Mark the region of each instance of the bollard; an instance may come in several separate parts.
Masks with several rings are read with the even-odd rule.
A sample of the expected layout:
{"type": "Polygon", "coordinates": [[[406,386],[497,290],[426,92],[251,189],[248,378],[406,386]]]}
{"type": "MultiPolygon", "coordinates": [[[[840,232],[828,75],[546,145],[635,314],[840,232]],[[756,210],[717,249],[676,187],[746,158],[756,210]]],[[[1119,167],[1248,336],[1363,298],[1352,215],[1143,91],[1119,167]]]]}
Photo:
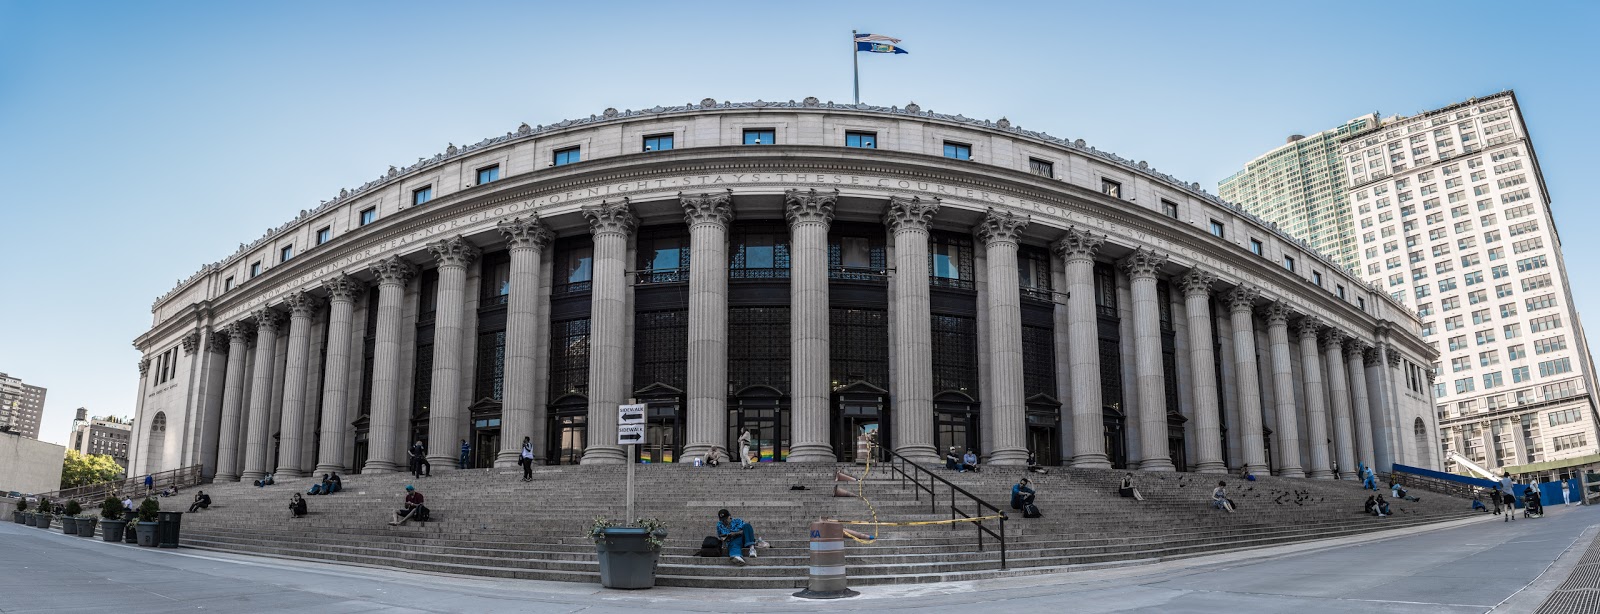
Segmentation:
{"type": "Polygon", "coordinates": [[[832,521],[817,521],[810,524],[810,564],[807,588],[793,595],[797,597],[815,599],[833,599],[857,596],[859,592],[848,589],[842,524],[832,521]]]}

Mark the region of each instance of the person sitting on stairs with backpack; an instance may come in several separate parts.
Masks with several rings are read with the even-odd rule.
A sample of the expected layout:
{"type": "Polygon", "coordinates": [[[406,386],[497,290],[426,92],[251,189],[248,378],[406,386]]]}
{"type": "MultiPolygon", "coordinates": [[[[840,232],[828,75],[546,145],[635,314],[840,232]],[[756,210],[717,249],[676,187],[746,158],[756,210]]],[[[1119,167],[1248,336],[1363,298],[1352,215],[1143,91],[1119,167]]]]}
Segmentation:
{"type": "Polygon", "coordinates": [[[717,514],[718,520],[716,527],[717,536],[726,544],[730,560],[737,565],[746,565],[743,555],[748,547],[748,555],[753,558],[757,557],[757,549],[771,547],[764,539],[757,538],[753,526],[740,519],[731,517],[731,513],[726,509],[720,509],[717,514]]]}
{"type": "Polygon", "coordinates": [[[1034,504],[1036,492],[1031,486],[1031,480],[1023,478],[1012,487],[1010,505],[1012,509],[1023,511],[1023,518],[1037,518],[1041,516],[1038,509],[1034,504]]]}

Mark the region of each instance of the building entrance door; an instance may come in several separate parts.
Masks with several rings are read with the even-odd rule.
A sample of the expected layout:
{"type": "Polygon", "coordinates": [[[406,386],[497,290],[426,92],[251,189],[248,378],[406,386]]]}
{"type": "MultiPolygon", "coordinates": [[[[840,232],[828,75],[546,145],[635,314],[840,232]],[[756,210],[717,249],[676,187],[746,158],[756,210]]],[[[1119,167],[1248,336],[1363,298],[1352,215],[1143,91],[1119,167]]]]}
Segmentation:
{"type": "Polygon", "coordinates": [[[935,439],[936,451],[941,457],[953,447],[960,456],[970,450],[981,454],[988,453],[978,448],[980,434],[978,420],[978,406],[971,398],[959,393],[946,392],[937,396],[934,401],[935,439]]]}
{"type": "Polygon", "coordinates": [[[469,468],[486,468],[493,467],[500,447],[501,431],[500,417],[475,419],[473,433],[473,447],[469,460],[470,464],[469,468]]]}
{"type": "Polygon", "coordinates": [[[771,462],[787,460],[790,444],[790,428],[786,398],[776,390],[765,386],[754,386],[738,393],[731,406],[729,420],[729,455],[736,461],[740,452],[738,442],[741,433],[747,429],[751,435],[750,452],[755,462],[771,462]]]}
{"type": "Polygon", "coordinates": [[[1105,407],[1103,411],[1104,435],[1105,440],[1104,447],[1108,460],[1114,469],[1127,469],[1126,434],[1124,428],[1124,417],[1121,412],[1112,407],[1105,407]]]}
{"type": "Polygon", "coordinates": [[[571,464],[578,464],[581,460],[586,444],[587,398],[580,395],[565,395],[550,406],[547,421],[547,437],[545,452],[546,463],[554,465],[571,464]]]}
{"type": "Polygon", "coordinates": [[[680,459],[686,429],[682,423],[684,400],[683,392],[673,387],[657,383],[636,392],[636,398],[647,406],[647,419],[644,442],[635,448],[635,462],[650,464],[676,462],[680,459]]]}
{"type": "Polygon", "coordinates": [[[862,381],[858,381],[841,388],[834,393],[832,446],[839,462],[855,463],[866,461],[859,454],[863,437],[871,437],[878,447],[875,460],[882,461],[887,459],[886,451],[891,444],[888,429],[890,422],[887,405],[887,391],[862,381]]]}

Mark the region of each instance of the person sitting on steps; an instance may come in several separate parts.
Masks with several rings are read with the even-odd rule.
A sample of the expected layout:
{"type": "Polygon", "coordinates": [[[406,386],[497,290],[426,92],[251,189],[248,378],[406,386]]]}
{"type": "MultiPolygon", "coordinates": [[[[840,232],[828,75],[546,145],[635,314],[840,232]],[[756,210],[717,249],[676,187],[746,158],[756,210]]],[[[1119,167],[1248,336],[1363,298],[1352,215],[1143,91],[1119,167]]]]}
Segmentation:
{"type": "Polygon", "coordinates": [[[199,491],[196,496],[194,502],[191,506],[188,511],[192,513],[202,509],[207,509],[211,503],[211,497],[203,491],[199,491]]]}
{"type": "Polygon", "coordinates": [[[720,446],[713,445],[704,461],[706,466],[715,467],[725,462],[726,455],[720,446]]]}
{"type": "Polygon", "coordinates": [[[392,526],[400,526],[411,520],[427,520],[428,515],[427,508],[423,505],[424,499],[422,494],[416,491],[412,485],[407,485],[405,489],[407,493],[405,497],[404,508],[394,513],[394,520],[388,524],[392,526]]]}
{"type": "Polygon", "coordinates": [[[299,518],[304,517],[307,513],[307,503],[297,491],[293,495],[289,504],[291,512],[292,518],[299,518]]]}
{"type": "Polygon", "coordinates": [[[1242,467],[1240,478],[1247,481],[1256,481],[1256,478],[1253,474],[1248,467],[1242,467]]]}
{"type": "Polygon", "coordinates": [[[1381,517],[1392,515],[1392,513],[1389,502],[1382,497],[1381,493],[1376,496],[1376,508],[1378,512],[1378,516],[1381,517]]]}
{"type": "Polygon", "coordinates": [[[963,457],[959,472],[963,472],[970,471],[975,473],[979,471],[979,459],[975,449],[969,447],[963,457]]]}
{"type": "Polygon", "coordinates": [[[254,485],[257,487],[262,487],[274,485],[273,475],[268,474],[262,478],[254,481],[254,485]]]}
{"type": "Polygon", "coordinates": [[[1473,511],[1481,510],[1486,512],[1490,511],[1484,504],[1477,493],[1474,493],[1471,505],[1473,511]]]}
{"type": "Polygon", "coordinates": [[[1219,481],[1218,486],[1213,490],[1212,497],[1212,504],[1215,509],[1223,510],[1232,513],[1234,510],[1226,495],[1226,485],[1224,481],[1219,481]]]}
{"type": "Polygon", "coordinates": [[[945,468],[949,470],[960,470],[961,460],[957,452],[957,448],[955,446],[951,446],[945,457],[945,468]]]}
{"type": "Polygon", "coordinates": [[[1376,495],[1369,495],[1366,500],[1363,507],[1363,512],[1367,514],[1378,516],[1382,516],[1377,507],[1376,495]]]}
{"type": "Polygon", "coordinates": [[[1391,484],[1391,496],[1396,499],[1414,502],[1419,502],[1421,498],[1410,496],[1409,497],[1408,492],[1400,483],[1396,482],[1391,484]]]}
{"type": "Polygon", "coordinates": [[[331,482],[331,490],[327,494],[336,493],[342,491],[342,480],[339,475],[335,472],[330,474],[331,482]]]}
{"type": "Polygon", "coordinates": [[[1019,482],[1012,487],[1010,505],[1011,509],[1016,510],[1025,510],[1026,507],[1033,504],[1037,492],[1031,486],[1031,481],[1026,478],[1022,478],[1019,482]]]}
{"type": "Polygon", "coordinates": [[[427,477],[431,477],[431,465],[426,457],[426,448],[421,440],[417,440],[409,449],[410,465],[414,478],[427,477]]]}
{"type": "Polygon", "coordinates": [[[331,480],[329,474],[324,474],[320,482],[312,485],[308,491],[307,495],[316,495],[331,494],[331,480]]]}
{"type": "Polygon", "coordinates": [[[1030,450],[1026,462],[1028,471],[1030,472],[1042,474],[1048,474],[1048,471],[1041,465],[1037,461],[1037,457],[1034,451],[1030,450]]]}
{"type": "Polygon", "coordinates": [[[747,564],[742,555],[746,553],[746,547],[749,557],[757,558],[757,548],[767,548],[771,546],[763,539],[756,537],[754,527],[741,519],[731,517],[731,513],[726,509],[720,509],[717,514],[718,521],[716,525],[717,537],[722,540],[726,546],[730,559],[734,564],[743,565],[747,564]]]}
{"type": "Polygon", "coordinates": [[[1132,473],[1127,473],[1122,480],[1119,489],[1119,495],[1124,498],[1132,498],[1139,502],[1144,500],[1142,495],[1134,485],[1134,479],[1132,473]]]}

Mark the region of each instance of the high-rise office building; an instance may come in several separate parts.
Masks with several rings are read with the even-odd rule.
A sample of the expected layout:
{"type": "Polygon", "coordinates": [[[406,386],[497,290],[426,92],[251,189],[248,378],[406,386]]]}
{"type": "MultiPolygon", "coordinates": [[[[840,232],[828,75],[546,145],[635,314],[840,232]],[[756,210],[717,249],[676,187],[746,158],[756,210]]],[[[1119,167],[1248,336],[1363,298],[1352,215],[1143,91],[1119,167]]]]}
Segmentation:
{"type": "Polygon", "coordinates": [[[41,415],[47,392],[45,388],[26,384],[19,378],[0,373],[0,431],[14,432],[29,438],[38,439],[41,415]]]}
{"type": "Polygon", "coordinates": [[[1219,187],[1219,195],[1309,243],[1312,247],[1351,269],[1357,266],[1356,234],[1346,206],[1348,176],[1344,171],[1338,146],[1345,137],[1367,133],[1379,124],[1377,113],[1373,113],[1352,119],[1340,126],[1308,136],[1291,135],[1286,143],[1250,161],[1244,169],[1223,180],[1219,187]]]}
{"type": "Polygon", "coordinates": [[[1493,470],[1538,477],[1563,477],[1596,460],[1600,439],[1594,395],[1594,371],[1579,314],[1573,301],[1545,184],[1515,94],[1509,91],[1410,116],[1387,118],[1374,133],[1343,139],[1342,152],[1350,178],[1349,204],[1359,229],[1362,274],[1417,309],[1426,339],[1442,353],[1433,387],[1447,469],[1462,471],[1454,454],[1493,470]]]}

